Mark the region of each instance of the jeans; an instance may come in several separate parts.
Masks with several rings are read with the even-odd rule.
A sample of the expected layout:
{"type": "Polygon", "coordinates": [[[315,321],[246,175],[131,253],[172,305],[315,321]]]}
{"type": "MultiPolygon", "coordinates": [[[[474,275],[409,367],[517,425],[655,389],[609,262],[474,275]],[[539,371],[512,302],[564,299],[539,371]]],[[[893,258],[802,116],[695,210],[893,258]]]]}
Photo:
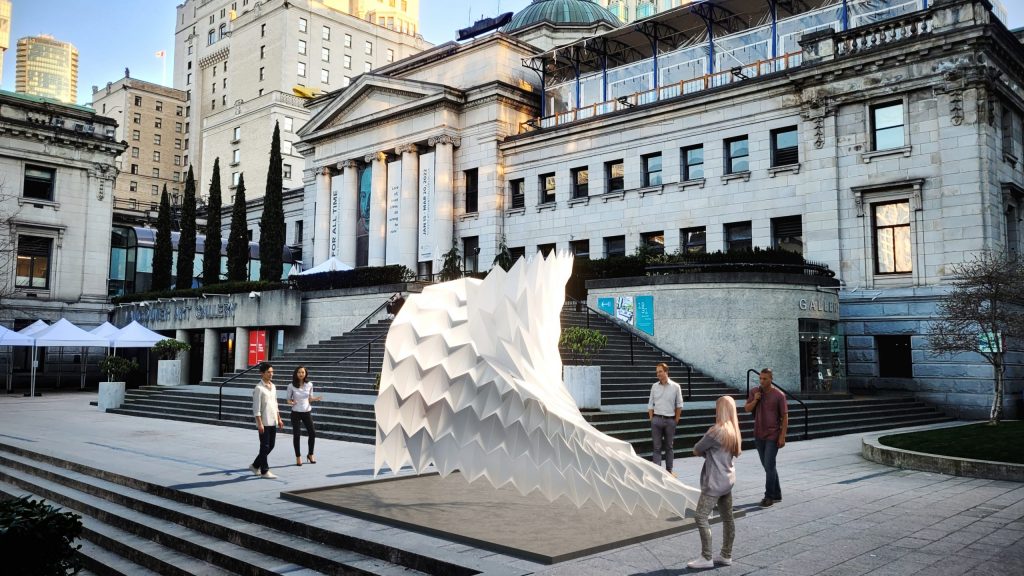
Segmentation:
{"type": "Polygon", "coordinates": [[[300,440],[301,436],[300,429],[300,423],[304,425],[308,436],[308,455],[314,455],[314,448],[316,433],[311,414],[311,412],[299,412],[291,411],[291,423],[293,438],[293,445],[296,458],[301,456],[300,449],[300,440]]]}
{"type": "Polygon", "coordinates": [[[260,447],[259,453],[252,465],[260,470],[261,475],[269,470],[268,457],[269,453],[273,450],[275,445],[277,428],[273,425],[264,425],[264,431],[259,433],[260,447]]]}
{"type": "Polygon", "coordinates": [[[662,450],[664,447],[665,455],[664,459],[667,471],[671,472],[673,469],[673,462],[674,458],[673,447],[676,424],[674,417],[667,417],[654,415],[651,421],[653,446],[653,463],[660,466],[662,461],[662,450]]]}
{"type": "Polygon", "coordinates": [[[781,501],[782,499],[780,483],[776,467],[776,459],[779,448],[776,440],[755,438],[755,443],[759,456],[761,462],[766,474],[765,496],[763,497],[776,501],[781,501]]]}
{"type": "Polygon", "coordinates": [[[702,547],[702,557],[708,560],[712,559],[712,537],[708,518],[713,507],[717,504],[723,527],[723,542],[720,554],[724,558],[731,558],[732,547],[735,535],[735,527],[733,513],[731,492],[721,496],[713,496],[702,492],[695,513],[695,522],[698,528],[702,547]]]}

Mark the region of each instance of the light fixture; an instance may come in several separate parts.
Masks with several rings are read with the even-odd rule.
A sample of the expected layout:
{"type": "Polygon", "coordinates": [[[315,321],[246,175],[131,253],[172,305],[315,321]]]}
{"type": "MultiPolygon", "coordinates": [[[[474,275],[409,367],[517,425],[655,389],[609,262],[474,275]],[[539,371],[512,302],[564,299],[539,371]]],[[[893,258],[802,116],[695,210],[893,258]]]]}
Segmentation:
{"type": "Polygon", "coordinates": [[[251,291],[248,296],[251,299],[259,299],[262,293],[254,291],[251,291]]]}

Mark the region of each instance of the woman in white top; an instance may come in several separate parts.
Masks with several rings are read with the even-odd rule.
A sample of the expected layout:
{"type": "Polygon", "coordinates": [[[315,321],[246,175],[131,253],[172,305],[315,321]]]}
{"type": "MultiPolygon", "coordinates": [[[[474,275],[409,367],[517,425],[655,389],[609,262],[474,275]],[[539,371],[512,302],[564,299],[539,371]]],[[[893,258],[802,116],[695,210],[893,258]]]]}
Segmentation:
{"type": "Polygon", "coordinates": [[[735,401],[731,396],[721,396],[716,402],[716,422],[694,447],[694,454],[705,458],[701,474],[701,495],[695,511],[695,519],[702,545],[701,556],[687,564],[688,568],[695,569],[711,568],[717,565],[730,565],[735,531],[731,492],[735,483],[734,460],[741,454],[741,439],[735,401]],[[708,517],[716,504],[722,521],[723,531],[723,544],[719,555],[712,557],[712,540],[708,517]]]}
{"type": "Polygon", "coordinates": [[[291,384],[287,388],[288,403],[291,407],[291,422],[293,437],[293,443],[297,465],[302,466],[302,461],[300,449],[300,422],[305,426],[308,437],[308,446],[307,461],[313,465],[317,462],[314,454],[315,430],[311,414],[311,402],[321,401],[323,397],[316,397],[312,395],[312,383],[308,379],[308,373],[305,367],[300,365],[294,370],[291,384]]]}

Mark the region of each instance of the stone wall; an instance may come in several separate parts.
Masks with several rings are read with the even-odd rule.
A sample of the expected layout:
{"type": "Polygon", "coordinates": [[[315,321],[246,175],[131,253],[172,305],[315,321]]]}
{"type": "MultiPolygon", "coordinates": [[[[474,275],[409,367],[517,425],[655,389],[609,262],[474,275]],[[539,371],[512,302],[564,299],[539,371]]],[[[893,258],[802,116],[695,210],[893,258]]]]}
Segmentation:
{"type": "Polygon", "coordinates": [[[287,329],[285,335],[285,353],[341,335],[350,330],[396,293],[419,292],[423,286],[414,284],[395,284],[380,286],[339,290],[327,290],[304,293],[302,303],[302,323],[297,327],[287,329]]]}

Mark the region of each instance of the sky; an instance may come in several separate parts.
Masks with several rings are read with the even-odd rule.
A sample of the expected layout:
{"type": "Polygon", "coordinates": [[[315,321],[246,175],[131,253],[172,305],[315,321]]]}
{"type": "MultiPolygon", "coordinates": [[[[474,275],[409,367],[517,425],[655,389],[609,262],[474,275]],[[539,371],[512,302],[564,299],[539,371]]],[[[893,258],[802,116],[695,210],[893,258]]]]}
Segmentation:
{"type": "MultiPolygon", "coordinates": [[[[13,91],[15,80],[15,50],[17,38],[47,33],[61,40],[72,42],[79,49],[79,103],[91,103],[91,88],[122,78],[125,66],[130,69],[132,77],[158,83],[169,83],[172,77],[175,8],[182,0],[13,0],[11,42],[4,58],[2,89],[13,91]],[[166,82],[161,61],[154,55],[161,50],[166,50],[166,82]]],[[[420,0],[421,33],[427,41],[436,44],[455,39],[457,30],[467,26],[482,16],[493,16],[501,12],[517,11],[529,4],[531,0],[420,0]]],[[[1010,29],[1024,26],[1024,0],[1001,0],[1008,12],[1010,29]]]]}

